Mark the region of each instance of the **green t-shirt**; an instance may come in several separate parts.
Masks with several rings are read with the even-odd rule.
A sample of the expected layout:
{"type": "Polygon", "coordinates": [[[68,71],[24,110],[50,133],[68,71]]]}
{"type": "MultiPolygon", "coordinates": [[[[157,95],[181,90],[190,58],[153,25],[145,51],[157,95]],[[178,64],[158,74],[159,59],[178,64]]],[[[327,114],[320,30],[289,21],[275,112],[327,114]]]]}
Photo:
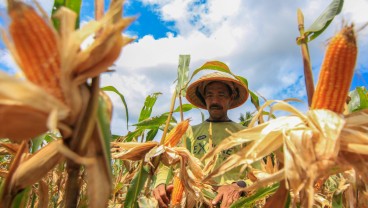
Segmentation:
{"type": "MultiPolygon", "coordinates": [[[[193,133],[193,138],[190,138],[190,147],[188,144],[188,149],[190,149],[190,152],[194,154],[194,156],[200,159],[208,152],[218,145],[222,140],[226,138],[231,135],[227,131],[233,132],[237,132],[245,128],[245,127],[240,124],[231,121],[227,122],[210,122],[206,121],[202,123],[192,127],[193,133]],[[212,130],[212,135],[210,133],[211,128],[212,130]],[[212,128],[210,126],[212,123],[212,128]]],[[[240,172],[241,167],[238,167],[231,170],[220,176],[216,177],[213,185],[217,185],[230,184],[236,181],[244,179],[245,173],[240,172]]],[[[219,154],[213,169],[215,169],[218,167],[231,155],[238,151],[241,147],[234,147],[223,151],[219,154]]],[[[205,165],[209,161],[203,161],[205,165]]]]}
{"type": "MultiPolygon", "coordinates": [[[[192,127],[193,137],[187,138],[185,142],[185,145],[192,154],[199,159],[206,153],[212,149],[210,144],[212,143],[212,147],[216,146],[224,139],[231,135],[226,131],[226,129],[231,132],[236,132],[246,128],[240,124],[236,123],[232,121],[226,122],[210,122],[206,121],[202,123],[192,127]],[[210,134],[210,124],[212,124],[212,134],[210,134]]],[[[214,185],[220,185],[229,184],[240,180],[244,180],[246,174],[240,172],[241,166],[233,169],[218,177],[214,178],[214,185]]],[[[160,164],[155,184],[155,187],[162,183],[166,183],[169,167],[160,164]]],[[[235,147],[227,150],[223,150],[219,156],[214,167],[216,168],[227,158],[232,154],[239,150],[241,147],[235,147]]],[[[204,161],[205,165],[208,161],[204,161]]]]}

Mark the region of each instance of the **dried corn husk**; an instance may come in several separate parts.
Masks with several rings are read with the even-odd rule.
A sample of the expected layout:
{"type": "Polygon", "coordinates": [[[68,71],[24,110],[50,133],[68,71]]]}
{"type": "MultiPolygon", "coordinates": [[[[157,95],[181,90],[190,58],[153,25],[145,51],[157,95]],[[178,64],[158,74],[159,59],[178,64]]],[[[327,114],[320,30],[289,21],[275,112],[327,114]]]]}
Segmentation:
{"type": "MultiPolygon", "coordinates": [[[[60,35],[55,32],[48,34],[55,36],[56,44],[53,46],[59,50],[61,63],[60,68],[60,87],[64,95],[65,103],[48,94],[45,90],[40,87],[33,84],[26,80],[22,80],[9,76],[2,72],[0,74],[0,105],[1,109],[8,109],[0,115],[1,123],[17,118],[16,111],[9,110],[9,108],[19,109],[17,108],[30,109],[25,112],[29,118],[24,122],[30,122],[33,118],[38,120],[31,124],[40,123],[44,126],[36,128],[32,131],[23,131],[30,132],[29,135],[16,135],[18,130],[26,126],[20,124],[6,127],[15,131],[1,131],[0,137],[9,138],[18,142],[24,139],[29,139],[38,134],[45,132],[45,125],[49,123],[57,124],[64,127],[73,125],[82,114],[89,97],[84,84],[88,78],[94,77],[107,70],[119,55],[123,46],[133,40],[120,34],[135,18],[115,18],[121,12],[123,1],[119,0],[113,2],[110,8],[102,19],[98,21],[91,21],[85,26],[78,30],[74,29],[76,18],[75,13],[65,8],[61,8],[55,16],[60,18],[61,26],[60,35]],[[92,44],[82,50],[80,49],[82,44],[88,37],[97,33],[100,34],[93,40],[92,44]],[[52,112],[56,113],[57,121],[50,122],[48,120],[52,112]]],[[[11,52],[12,56],[18,60],[20,56],[10,39],[4,34],[4,41],[11,52]]],[[[49,30],[55,30],[50,26],[49,30]]],[[[16,4],[24,4],[20,2],[16,4]]]]}
{"type": "MultiPolygon", "coordinates": [[[[42,25],[47,31],[47,37],[38,37],[39,33],[28,33],[17,25],[12,28],[13,34],[35,36],[30,38],[33,45],[43,44],[42,40],[56,40],[52,44],[45,47],[41,54],[48,55],[47,50],[52,49],[57,52],[49,55],[59,55],[55,59],[60,60],[60,66],[56,64],[53,69],[58,70],[58,84],[52,86],[59,86],[62,96],[54,96],[46,90],[45,86],[32,84],[27,80],[22,80],[17,77],[12,77],[0,72],[0,122],[10,124],[0,127],[0,138],[7,138],[15,142],[25,142],[32,138],[49,130],[59,129],[64,139],[73,140],[83,139],[83,142],[89,144],[90,138],[83,138],[84,134],[80,134],[79,130],[83,129],[83,120],[91,95],[87,80],[97,76],[101,73],[107,71],[119,55],[122,48],[133,39],[125,37],[121,33],[135,18],[122,18],[123,0],[112,1],[104,17],[97,21],[92,21],[80,29],[75,30],[76,13],[66,8],[61,8],[55,16],[60,19],[61,24],[60,33],[56,32],[51,25],[42,25]],[[91,36],[95,37],[89,46],[82,48],[82,43],[91,36]]],[[[64,153],[79,161],[87,161],[96,160],[96,164],[85,163],[91,181],[95,177],[101,177],[99,185],[100,195],[93,195],[92,190],[89,191],[92,206],[103,207],[108,199],[111,187],[111,175],[107,174],[110,170],[106,161],[106,153],[103,153],[101,143],[94,144],[95,148],[91,150],[92,158],[84,159],[80,151],[70,153],[71,150],[63,146],[63,139],[49,144],[23,161],[19,159],[24,153],[19,149],[12,164],[12,170],[8,173],[2,199],[7,202],[11,201],[18,191],[38,181],[62,159],[64,153]]],[[[33,50],[33,48],[27,47],[19,49],[19,44],[15,48],[14,38],[9,38],[3,30],[3,39],[12,55],[22,68],[22,57],[19,52],[33,50]]],[[[9,7],[9,13],[18,12],[22,15],[11,15],[11,18],[27,18],[26,12],[32,12],[33,17],[37,17],[32,8],[19,1],[9,0],[9,5],[16,4],[21,7],[9,7]],[[27,8],[25,9],[15,10],[19,8],[27,8]]],[[[92,118],[93,129],[95,126],[96,118],[92,118]]],[[[35,69],[36,76],[43,72],[35,69]]],[[[96,188],[96,182],[91,182],[93,188],[96,188]]],[[[36,28],[38,25],[28,25],[36,28]]],[[[73,146],[74,151],[79,149],[73,146]]]]}
{"type": "MultiPolygon", "coordinates": [[[[328,110],[310,110],[305,115],[290,105],[282,101],[268,101],[262,108],[262,109],[274,102],[273,110],[283,110],[291,113],[291,115],[278,118],[256,126],[234,133],[215,148],[215,149],[203,157],[208,158],[215,158],[215,155],[223,149],[226,149],[240,144],[247,143],[246,147],[241,150],[236,154],[229,157],[222,165],[207,176],[204,180],[209,180],[212,178],[240,165],[248,166],[254,162],[283,147],[284,155],[284,168],[268,177],[263,179],[244,189],[249,190],[256,187],[264,186],[282,179],[287,179],[287,186],[288,190],[293,192],[293,196],[298,197],[300,192],[304,192],[301,202],[302,206],[311,207],[314,203],[314,191],[313,186],[316,179],[338,173],[353,168],[362,176],[363,180],[367,180],[368,174],[367,164],[368,160],[367,150],[368,146],[368,134],[367,136],[368,117],[367,110],[351,114],[345,117],[328,110]]],[[[251,124],[253,125],[257,118],[255,117],[251,124]]]]}
{"type": "Polygon", "coordinates": [[[202,183],[202,180],[204,176],[203,169],[202,171],[203,166],[199,159],[195,158],[186,148],[182,147],[169,147],[162,145],[156,142],[147,142],[143,143],[133,142],[124,142],[120,143],[113,143],[112,153],[112,157],[118,159],[140,160],[144,159],[145,162],[149,162],[155,157],[160,156],[161,161],[164,165],[169,166],[174,166],[179,163],[179,168],[181,180],[183,181],[186,192],[192,196],[194,200],[201,204],[205,203],[209,205],[211,204],[209,200],[206,199],[202,192],[202,189],[211,189],[209,185],[202,183]]]}
{"type": "Polygon", "coordinates": [[[13,193],[16,193],[24,188],[37,182],[43,178],[46,173],[52,169],[55,165],[64,158],[58,150],[58,146],[62,145],[62,140],[57,140],[50,143],[31,156],[26,160],[20,163],[13,175],[11,181],[13,193]]]}

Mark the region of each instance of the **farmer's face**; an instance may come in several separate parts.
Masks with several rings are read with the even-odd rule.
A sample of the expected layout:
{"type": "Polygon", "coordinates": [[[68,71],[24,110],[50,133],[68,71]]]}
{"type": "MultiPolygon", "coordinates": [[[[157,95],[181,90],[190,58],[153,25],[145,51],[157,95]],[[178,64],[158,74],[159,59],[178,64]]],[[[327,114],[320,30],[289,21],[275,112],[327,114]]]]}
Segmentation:
{"type": "Polygon", "coordinates": [[[212,121],[225,121],[229,120],[227,116],[227,112],[229,108],[232,101],[228,87],[224,83],[220,82],[211,82],[206,86],[205,91],[205,98],[206,106],[210,116],[209,119],[212,121]]]}

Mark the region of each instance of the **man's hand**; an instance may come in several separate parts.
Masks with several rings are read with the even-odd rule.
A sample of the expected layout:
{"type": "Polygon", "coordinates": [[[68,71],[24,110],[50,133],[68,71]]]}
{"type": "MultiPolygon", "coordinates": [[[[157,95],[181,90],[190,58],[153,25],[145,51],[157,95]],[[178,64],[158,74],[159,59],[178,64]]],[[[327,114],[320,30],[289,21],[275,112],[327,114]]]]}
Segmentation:
{"type": "Polygon", "coordinates": [[[230,207],[231,204],[240,198],[241,194],[240,187],[235,183],[232,184],[220,186],[217,190],[217,195],[212,202],[213,205],[215,205],[221,202],[221,208],[226,208],[230,207]]]}
{"type": "Polygon", "coordinates": [[[173,189],[173,185],[168,185],[167,188],[165,184],[160,184],[153,190],[153,194],[155,198],[158,202],[160,208],[167,208],[170,202],[170,199],[171,193],[173,189]]]}

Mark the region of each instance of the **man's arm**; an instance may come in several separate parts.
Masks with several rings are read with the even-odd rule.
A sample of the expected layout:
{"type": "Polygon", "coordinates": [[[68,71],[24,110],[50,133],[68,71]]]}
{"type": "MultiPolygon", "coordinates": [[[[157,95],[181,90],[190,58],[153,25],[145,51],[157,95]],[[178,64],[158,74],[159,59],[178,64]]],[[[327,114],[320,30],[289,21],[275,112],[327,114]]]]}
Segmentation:
{"type": "Polygon", "coordinates": [[[173,184],[166,186],[166,184],[159,184],[155,189],[154,187],[153,194],[155,198],[158,202],[159,207],[162,208],[166,208],[169,206],[171,195],[173,188],[173,184]]]}
{"type": "Polygon", "coordinates": [[[157,173],[153,191],[153,195],[158,202],[160,208],[167,208],[169,204],[170,200],[170,197],[173,187],[174,186],[170,185],[166,186],[168,180],[168,176],[170,171],[170,167],[166,166],[161,163],[160,163],[156,172],[157,173]]]}
{"type": "Polygon", "coordinates": [[[243,189],[246,185],[247,184],[243,181],[239,181],[231,184],[219,186],[217,189],[217,195],[212,202],[213,205],[217,205],[217,204],[221,203],[221,208],[227,208],[231,206],[231,204],[238,200],[242,195],[243,194],[241,190],[242,187],[243,189]]]}

